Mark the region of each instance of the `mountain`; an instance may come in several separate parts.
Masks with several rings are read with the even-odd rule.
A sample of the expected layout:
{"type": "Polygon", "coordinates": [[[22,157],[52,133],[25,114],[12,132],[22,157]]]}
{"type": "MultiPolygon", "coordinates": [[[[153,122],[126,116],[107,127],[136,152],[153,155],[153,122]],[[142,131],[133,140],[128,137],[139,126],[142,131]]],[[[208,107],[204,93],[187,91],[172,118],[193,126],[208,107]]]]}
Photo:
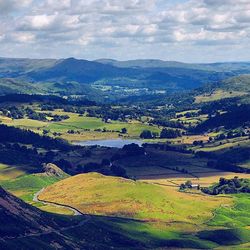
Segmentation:
{"type": "Polygon", "coordinates": [[[61,60],[57,61],[52,67],[41,69],[29,72],[27,76],[36,81],[63,81],[61,82],[70,81],[75,81],[81,83],[89,83],[94,82],[100,79],[112,77],[112,78],[120,76],[124,76],[129,73],[132,74],[131,70],[125,70],[117,68],[112,66],[90,61],[84,60],[79,60],[72,58],[67,58],[69,59],[61,60]]]}
{"type": "Polygon", "coordinates": [[[119,61],[108,59],[102,59],[94,61],[73,58],[61,59],[22,59],[0,58],[0,94],[17,93],[44,93],[64,95],[83,95],[95,100],[99,97],[103,100],[116,100],[130,96],[150,95],[162,91],[167,93],[188,91],[205,85],[209,83],[216,83],[229,78],[237,76],[241,74],[250,74],[250,63],[226,63],[204,64],[190,64],[179,62],[155,60],[141,60],[119,61]]]}
{"type": "MultiPolygon", "coordinates": [[[[171,61],[167,61],[152,59],[143,59],[137,60],[119,61],[111,59],[99,59],[95,61],[97,62],[111,65],[118,67],[125,68],[166,68],[174,67],[175,68],[188,68],[188,66],[189,64],[186,64],[181,62],[171,61]]],[[[192,67],[190,63],[190,68],[194,68],[196,67],[192,67]]]]}
{"type": "Polygon", "coordinates": [[[250,93],[250,74],[244,74],[246,75],[242,75],[227,79],[221,82],[221,83],[220,87],[225,90],[234,91],[242,91],[250,93]]]}
{"type": "Polygon", "coordinates": [[[195,69],[213,71],[221,72],[226,71],[244,71],[249,72],[250,66],[250,62],[239,62],[205,63],[186,63],[175,61],[167,61],[152,59],[129,60],[127,61],[119,61],[111,59],[99,59],[95,61],[100,63],[112,65],[117,67],[126,68],[134,67],[135,68],[178,68],[195,69]]]}
{"type": "Polygon", "coordinates": [[[30,71],[46,68],[51,67],[58,61],[54,59],[37,59],[17,58],[0,58],[0,77],[3,78],[9,78],[22,76],[30,71]]]}

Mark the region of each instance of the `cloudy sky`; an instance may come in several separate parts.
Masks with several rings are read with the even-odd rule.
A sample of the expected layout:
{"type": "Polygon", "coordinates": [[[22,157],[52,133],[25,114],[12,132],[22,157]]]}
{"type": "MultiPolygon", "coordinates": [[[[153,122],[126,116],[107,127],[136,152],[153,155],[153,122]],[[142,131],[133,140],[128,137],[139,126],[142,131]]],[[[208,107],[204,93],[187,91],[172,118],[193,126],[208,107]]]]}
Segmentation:
{"type": "Polygon", "coordinates": [[[141,58],[152,58],[190,62],[242,61],[250,61],[250,0],[112,0],[0,0],[0,56],[5,57],[57,58],[75,57],[88,59],[109,58],[123,60],[141,58]]]}

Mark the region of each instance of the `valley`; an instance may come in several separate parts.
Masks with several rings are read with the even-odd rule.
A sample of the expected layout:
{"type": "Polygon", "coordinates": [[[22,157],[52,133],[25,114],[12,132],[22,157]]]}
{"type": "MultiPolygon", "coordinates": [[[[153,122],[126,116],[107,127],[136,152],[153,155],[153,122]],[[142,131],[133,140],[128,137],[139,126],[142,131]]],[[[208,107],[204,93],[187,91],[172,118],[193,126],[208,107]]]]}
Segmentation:
{"type": "MultiPolygon", "coordinates": [[[[34,94],[29,93],[24,89],[20,92],[10,92],[0,96],[0,185],[8,197],[8,202],[17,199],[20,206],[27,206],[26,211],[32,215],[37,213],[56,222],[52,225],[46,221],[49,230],[36,226],[35,232],[21,231],[8,238],[0,236],[6,249],[15,249],[14,246],[33,245],[37,242],[47,248],[57,242],[58,246],[68,249],[82,248],[91,249],[132,249],[159,249],[163,248],[184,249],[248,249],[250,236],[249,229],[249,190],[250,158],[249,75],[238,75],[207,84],[183,91],[162,91],[155,84],[151,92],[146,93],[141,85],[136,86],[138,91],[134,92],[134,85],[116,79],[121,85],[112,98],[106,98],[118,87],[110,81],[98,80],[89,79],[89,87],[94,86],[89,95],[82,95],[81,91],[86,88],[86,84],[74,83],[80,87],[79,92],[57,92],[69,79],[62,80],[56,88],[51,84],[45,83],[47,76],[57,68],[56,75],[48,78],[52,83],[65,66],[70,67],[71,63],[81,69],[87,62],[70,59],[59,62],[49,61],[53,67],[26,73],[36,82],[36,88],[50,87],[54,90],[48,94],[34,90],[34,94]],[[222,182],[231,183],[216,187],[222,182]],[[119,92],[127,92],[124,96],[119,92]]],[[[0,197],[1,208],[5,213],[16,212],[14,208],[9,211],[4,198],[0,197]]],[[[124,74],[124,68],[119,63],[119,69],[115,69],[115,75],[124,74]]],[[[176,71],[185,78],[186,70],[176,71]]],[[[131,69],[132,74],[138,74],[138,70],[131,69]]],[[[12,79],[12,85],[21,79],[12,79]]],[[[163,70],[173,71],[172,66],[163,70]]],[[[110,67],[106,63],[101,67],[110,67]]]]}

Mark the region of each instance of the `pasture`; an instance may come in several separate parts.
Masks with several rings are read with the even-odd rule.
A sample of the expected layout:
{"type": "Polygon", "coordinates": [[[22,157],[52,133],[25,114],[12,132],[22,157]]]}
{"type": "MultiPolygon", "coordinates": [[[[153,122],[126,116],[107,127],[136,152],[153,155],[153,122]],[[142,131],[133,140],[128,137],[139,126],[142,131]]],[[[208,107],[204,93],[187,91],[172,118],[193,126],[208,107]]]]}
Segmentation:
{"type": "Polygon", "coordinates": [[[145,243],[148,246],[164,246],[180,248],[203,249],[227,249],[236,245],[247,246],[249,243],[249,196],[245,194],[233,196],[227,195],[210,196],[201,193],[183,192],[179,192],[177,187],[171,186],[163,186],[146,183],[142,181],[135,181],[114,177],[109,177],[94,173],[88,173],[75,176],[58,182],[48,187],[40,196],[41,199],[52,201],[75,207],[85,213],[95,215],[94,219],[98,225],[105,225],[114,232],[118,232],[134,240],[145,243]],[[130,220],[130,218],[136,219],[138,220],[130,220]],[[214,237],[217,235],[222,235],[219,237],[214,237]]]}
{"type": "Polygon", "coordinates": [[[202,222],[210,218],[214,209],[222,204],[231,204],[231,200],[223,197],[210,197],[203,195],[195,195],[178,192],[178,189],[167,188],[152,184],[115,177],[110,177],[95,173],[76,175],[66,179],[47,187],[43,193],[38,197],[43,200],[58,202],[61,204],[70,205],[80,210],[84,213],[99,215],[114,216],[133,218],[150,221],[156,221],[169,223],[173,222],[197,224],[202,224],[202,222]]]}
{"type": "Polygon", "coordinates": [[[117,138],[122,133],[120,133],[123,128],[127,128],[127,134],[123,134],[122,136],[133,138],[138,138],[140,134],[143,130],[148,130],[159,133],[161,128],[158,128],[158,126],[151,126],[148,124],[133,120],[130,120],[126,122],[116,121],[110,121],[109,123],[105,123],[101,118],[82,116],[78,114],[69,112],[65,112],[60,110],[55,110],[57,111],[50,112],[54,115],[68,115],[70,119],[63,120],[58,122],[48,121],[39,121],[26,118],[22,119],[12,119],[5,117],[1,116],[0,121],[4,124],[21,128],[34,130],[33,131],[41,134],[44,130],[48,131],[48,135],[55,136],[54,133],[60,133],[60,135],[55,135],[60,137],[71,141],[86,140],[100,139],[113,138],[117,138]],[[75,133],[68,133],[69,130],[73,130],[75,133]]]}
{"type": "Polygon", "coordinates": [[[239,91],[228,91],[219,89],[209,94],[206,93],[206,94],[196,96],[195,99],[195,103],[210,102],[218,100],[227,98],[238,97],[243,96],[247,94],[247,92],[239,91]]]}

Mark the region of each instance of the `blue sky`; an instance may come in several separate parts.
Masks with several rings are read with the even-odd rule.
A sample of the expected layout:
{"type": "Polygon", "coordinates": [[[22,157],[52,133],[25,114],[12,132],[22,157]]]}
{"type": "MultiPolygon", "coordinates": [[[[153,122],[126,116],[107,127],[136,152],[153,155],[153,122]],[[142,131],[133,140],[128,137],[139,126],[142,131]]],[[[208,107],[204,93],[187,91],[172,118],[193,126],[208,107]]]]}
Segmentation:
{"type": "Polygon", "coordinates": [[[244,61],[250,61],[249,55],[250,47],[250,0],[244,0],[126,0],[122,1],[118,0],[0,0],[0,56],[7,57],[54,58],[61,58],[72,57],[89,59],[110,58],[121,60],[144,58],[150,58],[190,62],[244,61]]]}

